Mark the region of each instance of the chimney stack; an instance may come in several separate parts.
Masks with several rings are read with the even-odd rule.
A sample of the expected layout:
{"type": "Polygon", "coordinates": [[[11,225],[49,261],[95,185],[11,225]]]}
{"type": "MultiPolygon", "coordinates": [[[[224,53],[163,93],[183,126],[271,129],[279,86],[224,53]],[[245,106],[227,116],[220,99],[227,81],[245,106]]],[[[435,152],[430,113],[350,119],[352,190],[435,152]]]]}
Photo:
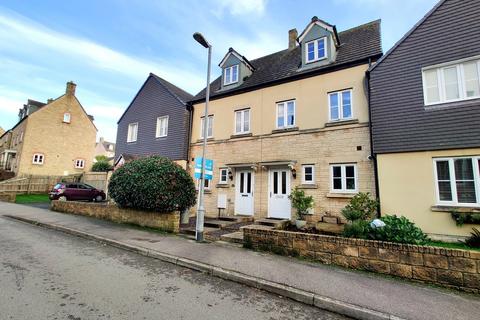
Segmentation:
{"type": "Polygon", "coordinates": [[[54,99],[53,98],[49,98],[47,101],[47,104],[51,104],[49,103],[53,102],[54,99]]]}
{"type": "Polygon", "coordinates": [[[68,95],[72,95],[74,96],[75,94],[76,84],[72,81],[68,82],[67,81],[66,90],[66,94],[68,95]]]}
{"type": "Polygon", "coordinates": [[[290,30],[289,31],[289,38],[288,49],[291,50],[296,48],[296,40],[298,36],[298,33],[296,29],[295,28],[290,30]]]}

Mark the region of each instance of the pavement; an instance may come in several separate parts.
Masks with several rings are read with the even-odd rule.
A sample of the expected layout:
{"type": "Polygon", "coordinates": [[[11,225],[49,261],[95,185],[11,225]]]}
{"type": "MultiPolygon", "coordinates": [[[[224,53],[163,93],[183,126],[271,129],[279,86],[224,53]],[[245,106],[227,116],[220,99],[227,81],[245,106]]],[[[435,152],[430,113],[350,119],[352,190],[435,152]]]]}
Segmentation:
{"type": "Polygon", "coordinates": [[[348,270],[337,267],[308,262],[292,258],[273,255],[217,243],[199,243],[180,237],[149,232],[126,226],[86,217],[58,213],[43,209],[7,203],[0,203],[0,215],[6,215],[46,227],[104,242],[108,244],[192,269],[199,270],[215,276],[245,284],[328,310],[359,319],[477,319],[480,312],[480,296],[473,295],[363,272],[348,270]]]}
{"type": "Polygon", "coordinates": [[[345,317],[240,284],[234,283],[205,274],[89,240],[15,221],[0,218],[0,319],[20,319],[24,320],[57,319],[83,320],[88,319],[157,319],[241,320],[300,319],[346,320],[345,317]]]}

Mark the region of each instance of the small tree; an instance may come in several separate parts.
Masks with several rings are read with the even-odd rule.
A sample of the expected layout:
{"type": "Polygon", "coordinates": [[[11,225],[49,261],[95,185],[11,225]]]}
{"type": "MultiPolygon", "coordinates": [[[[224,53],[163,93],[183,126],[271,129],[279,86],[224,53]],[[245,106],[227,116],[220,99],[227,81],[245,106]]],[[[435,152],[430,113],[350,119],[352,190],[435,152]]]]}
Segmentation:
{"type": "Polygon", "coordinates": [[[108,161],[98,161],[92,165],[92,171],[95,172],[106,172],[112,170],[112,167],[108,161]]]}
{"type": "Polygon", "coordinates": [[[306,196],[304,191],[299,189],[296,186],[292,191],[290,196],[288,197],[291,199],[292,203],[292,207],[296,209],[297,217],[298,220],[305,220],[305,216],[308,212],[309,209],[313,208],[314,202],[313,197],[311,196],[306,196]]]}
{"type": "Polygon", "coordinates": [[[98,163],[99,162],[103,161],[108,162],[108,157],[104,155],[97,155],[96,157],[95,155],[95,159],[98,163]]]}
{"type": "Polygon", "coordinates": [[[110,179],[109,188],[110,195],[119,206],[126,208],[160,212],[182,211],[189,208],[195,204],[196,200],[196,196],[195,185],[190,175],[182,168],[177,164],[166,158],[158,156],[152,156],[134,160],[125,164],[115,171],[110,179]]]}
{"type": "Polygon", "coordinates": [[[342,209],[342,215],[346,218],[349,223],[344,227],[344,233],[343,233],[345,237],[361,238],[365,238],[368,236],[369,228],[369,222],[374,216],[377,210],[378,206],[378,201],[372,199],[369,193],[358,193],[350,200],[349,204],[342,209]]]}

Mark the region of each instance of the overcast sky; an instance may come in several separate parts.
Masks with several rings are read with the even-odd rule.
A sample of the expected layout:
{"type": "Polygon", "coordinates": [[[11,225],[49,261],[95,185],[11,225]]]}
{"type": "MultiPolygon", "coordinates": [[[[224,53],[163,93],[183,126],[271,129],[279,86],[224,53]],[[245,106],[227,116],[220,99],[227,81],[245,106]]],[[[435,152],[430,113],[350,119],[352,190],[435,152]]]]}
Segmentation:
{"type": "Polygon", "coordinates": [[[220,74],[218,64],[230,46],[250,60],[287,48],[288,30],[295,27],[300,33],[314,15],[336,26],[341,31],[377,19],[382,19],[382,45],[385,53],[407,31],[433,7],[437,0],[245,0],[154,1],[150,0],[92,0],[74,1],[32,0],[28,1],[0,0],[0,126],[7,130],[17,123],[18,110],[28,98],[43,101],[49,98],[56,98],[64,93],[66,82],[71,80],[77,83],[77,96],[86,110],[95,117],[99,134],[114,142],[116,134],[116,123],[151,71],[194,95],[205,85],[206,51],[193,40],[192,35],[195,31],[201,31],[213,46],[213,76],[220,74]]]}

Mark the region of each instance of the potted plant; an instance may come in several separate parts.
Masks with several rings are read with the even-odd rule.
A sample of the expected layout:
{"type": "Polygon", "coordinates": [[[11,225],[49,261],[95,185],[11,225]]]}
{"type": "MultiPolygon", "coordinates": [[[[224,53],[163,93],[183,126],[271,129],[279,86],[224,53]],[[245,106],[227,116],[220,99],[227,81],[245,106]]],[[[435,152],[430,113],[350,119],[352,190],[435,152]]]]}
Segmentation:
{"type": "Polygon", "coordinates": [[[304,191],[297,188],[296,186],[292,191],[289,197],[292,203],[292,207],[296,209],[296,215],[295,224],[298,229],[303,228],[306,224],[305,216],[308,214],[309,210],[313,208],[314,204],[313,196],[306,196],[304,191]]]}

